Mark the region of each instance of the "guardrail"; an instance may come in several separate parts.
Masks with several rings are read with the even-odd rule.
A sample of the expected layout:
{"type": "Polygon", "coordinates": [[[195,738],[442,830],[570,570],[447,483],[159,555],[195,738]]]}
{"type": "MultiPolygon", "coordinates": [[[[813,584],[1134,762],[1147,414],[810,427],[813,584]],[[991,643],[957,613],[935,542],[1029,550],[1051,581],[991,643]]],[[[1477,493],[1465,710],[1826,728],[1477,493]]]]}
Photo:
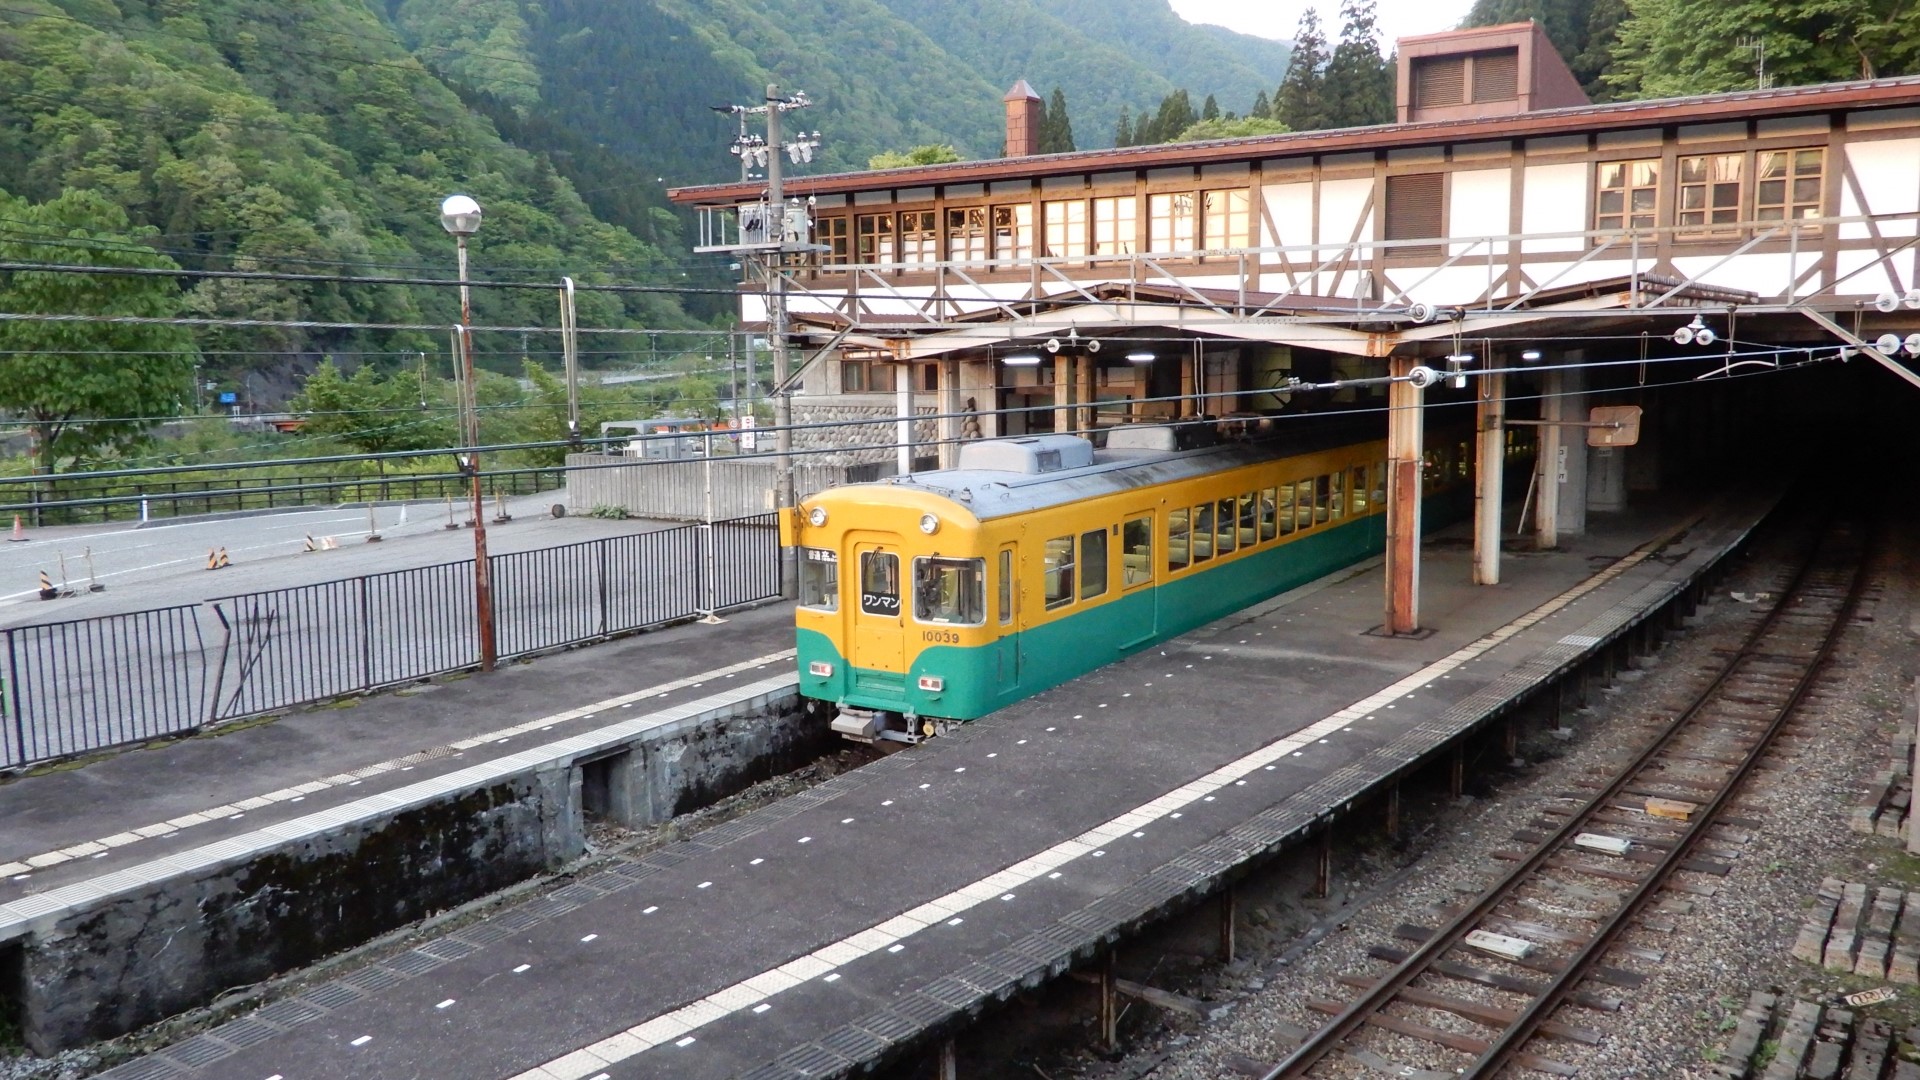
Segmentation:
{"type": "MultiPolygon", "coordinates": [[[[212,722],[238,719],[475,667],[479,662],[471,560],[217,598],[202,603],[0,630],[0,768],[11,768],[192,732],[212,722]]],[[[496,639],[501,660],[651,628],[777,597],[783,588],[775,514],[769,513],[490,557],[496,639]]]]}

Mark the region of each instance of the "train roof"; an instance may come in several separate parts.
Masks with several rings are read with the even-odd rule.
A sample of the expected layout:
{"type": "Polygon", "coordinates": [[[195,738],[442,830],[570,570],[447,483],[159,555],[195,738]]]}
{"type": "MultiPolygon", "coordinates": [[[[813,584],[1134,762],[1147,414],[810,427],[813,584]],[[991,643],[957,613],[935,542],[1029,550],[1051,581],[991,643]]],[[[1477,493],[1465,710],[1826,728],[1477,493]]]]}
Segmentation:
{"type": "Polygon", "coordinates": [[[1107,449],[1098,449],[1079,435],[1047,435],[984,440],[962,444],[959,468],[916,473],[843,489],[908,489],[946,498],[962,506],[982,521],[1205,475],[1336,446],[1381,439],[1383,434],[1361,435],[1350,430],[1341,437],[1284,433],[1180,450],[1179,437],[1171,427],[1144,425],[1112,429],[1107,449]]]}

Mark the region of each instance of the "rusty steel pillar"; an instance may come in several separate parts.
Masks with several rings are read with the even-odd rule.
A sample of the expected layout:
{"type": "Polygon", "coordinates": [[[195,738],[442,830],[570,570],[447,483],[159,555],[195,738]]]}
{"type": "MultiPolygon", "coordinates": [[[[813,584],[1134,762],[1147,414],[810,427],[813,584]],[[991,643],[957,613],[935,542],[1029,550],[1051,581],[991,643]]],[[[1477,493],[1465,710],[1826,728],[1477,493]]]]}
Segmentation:
{"type": "Polygon", "coordinates": [[[1504,403],[1504,374],[1496,372],[1480,376],[1476,418],[1476,478],[1473,583],[1481,585],[1498,585],[1500,578],[1500,545],[1505,437],[1503,426],[1504,403]]]}
{"type": "Polygon", "coordinates": [[[1387,523],[1385,632],[1390,635],[1411,634],[1419,629],[1418,600],[1421,484],[1423,391],[1405,378],[1417,363],[1416,357],[1393,357],[1388,360],[1394,381],[1389,386],[1387,523]]]}
{"type": "Polygon", "coordinates": [[[1180,359],[1180,386],[1179,417],[1184,418],[1192,418],[1201,410],[1196,409],[1196,370],[1201,362],[1197,351],[1180,359]]]}

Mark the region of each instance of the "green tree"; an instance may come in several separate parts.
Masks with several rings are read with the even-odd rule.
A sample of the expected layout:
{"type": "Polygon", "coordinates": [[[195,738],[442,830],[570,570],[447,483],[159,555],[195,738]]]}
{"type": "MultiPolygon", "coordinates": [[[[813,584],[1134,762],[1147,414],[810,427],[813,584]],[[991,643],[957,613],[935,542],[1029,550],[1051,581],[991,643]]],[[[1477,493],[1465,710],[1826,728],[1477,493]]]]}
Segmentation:
{"type": "Polygon", "coordinates": [[[960,161],[962,157],[953,146],[944,144],[929,144],[915,147],[905,153],[886,151],[871,157],[868,162],[868,167],[875,170],[921,166],[960,161]]]}
{"type": "Polygon", "coordinates": [[[1322,90],[1327,111],[1326,127],[1353,127],[1389,123],[1395,119],[1394,85],[1395,81],[1393,66],[1379,51],[1379,34],[1375,0],[1343,0],[1341,11],[1343,23],[1340,39],[1328,60],[1322,90]]]}
{"type": "Polygon", "coordinates": [[[1221,118],[1221,111],[1214,96],[1210,93],[1205,99],[1200,114],[1200,121],[1206,121],[1215,120],[1221,118]]]}
{"type": "Polygon", "coordinates": [[[1786,86],[1909,73],[1920,59],[1920,12],[1901,0],[1714,0],[1628,0],[1628,17],[1620,26],[1613,67],[1604,80],[1621,98],[1639,98],[1753,89],[1758,81],[1756,56],[1740,44],[1750,41],[1764,46],[1769,86],[1786,86]]]}
{"type": "Polygon", "coordinates": [[[1329,126],[1324,81],[1328,61],[1327,42],[1315,9],[1309,7],[1301,15],[1295,34],[1295,47],[1281,85],[1276,92],[1271,109],[1272,117],[1295,131],[1315,130],[1329,126]]]}
{"type": "Polygon", "coordinates": [[[1248,114],[1248,118],[1265,120],[1273,118],[1272,107],[1270,100],[1264,88],[1258,94],[1248,114]]]}
{"type": "MultiPolygon", "coordinates": [[[[196,353],[186,328],[164,325],[21,321],[0,322],[0,408],[22,415],[31,435],[34,472],[55,473],[61,461],[98,456],[137,444],[161,418],[178,414],[189,397],[196,353]]],[[[96,192],[71,190],[38,206],[0,191],[0,215],[9,225],[0,236],[0,260],[17,263],[61,262],[107,268],[177,269],[177,264],[140,243],[157,230],[130,226],[124,210],[96,192]]],[[[182,293],[170,277],[16,270],[0,272],[0,311],[28,314],[170,318],[179,315],[182,293]]]]}
{"type": "MultiPolygon", "coordinates": [[[[397,373],[387,377],[364,364],[349,377],[343,375],[330,356],[307,379],[289,407],[304,417],[303,433],[329,438],[363,453],[374,454],[453,447],[458,441],[453,413],[449,405],[451,384],[428,378],[423,371],[397,373]]],[[[379,460],[375,471],[385,474],[385,462],[379,460]]]]}
{"type": "Polygon", "coordinates": [[[1063,153],[1075,150],[1071,123],[1063,90],[1055,86],[1043,111],[1040,133],[1039,153],[1063,153]]]}
{"type": "Polygon", "coordinates": [[[1209,120],[1201,120],[1179,133],[1174,142],[1186,142],[1288,133],[1290,129],[1284,124],[1274,120],[1251,117],[1237,118],[1221,117],[1209,120]]]}
{"type": "Polygon", "coordinates": [[[1129,109],[1123,105],[1121,109],[1116,127],[1113,144],[1116,148],[1134,145],[1134,133],[1129,109]]]}

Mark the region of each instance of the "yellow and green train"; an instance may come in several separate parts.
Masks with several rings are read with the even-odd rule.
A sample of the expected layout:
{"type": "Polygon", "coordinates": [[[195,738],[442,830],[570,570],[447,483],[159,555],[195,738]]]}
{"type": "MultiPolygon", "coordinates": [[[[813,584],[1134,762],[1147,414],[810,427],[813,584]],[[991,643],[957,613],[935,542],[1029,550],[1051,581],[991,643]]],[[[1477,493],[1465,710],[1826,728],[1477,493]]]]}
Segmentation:
{"type": "MultiPolygon", "coordinates": [[[[960,448],[957,468],[823,490],[783,519],[783,543],[798,547],[797,657],[801,693],[837,709],[833,729],[854,740],[916,742],[1384,550],[1386,442],[1272,437],[1182,449],[1175,428],[1143,425],[1112,429],[1103,450],[1077,435],[1047,435],[968,442],[960,448]]],[[[1433,525],[1462,516],[1471,505],[1466,435],[1431,438],[1424,471],[1423,516],[1433,525]]]]}

